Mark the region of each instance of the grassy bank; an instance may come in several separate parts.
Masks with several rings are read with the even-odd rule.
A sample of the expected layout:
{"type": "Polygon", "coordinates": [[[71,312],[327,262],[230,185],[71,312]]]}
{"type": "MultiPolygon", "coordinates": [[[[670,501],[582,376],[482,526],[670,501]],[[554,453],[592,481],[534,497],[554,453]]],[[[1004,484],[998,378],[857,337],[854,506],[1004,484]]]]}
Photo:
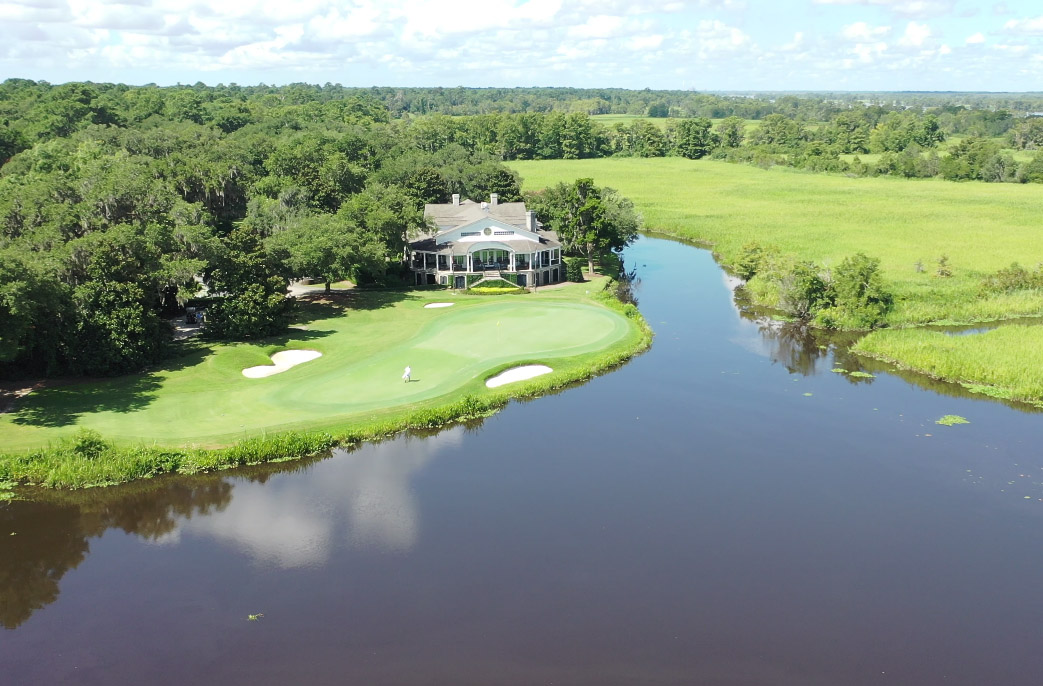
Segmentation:
{"type": "Polygon", "coordinates": [[[438,291],[411,293],[353,293],[341,307],[324,300],[303,307],[303,329],[285,338],[256,345],[199,346],[163,369],[132,377],[44,389],[25,398],[15,411],[0,417],[0,480],[73,487],[113,484],[163,473],[190,473],[321,453],[336,445],[389,435],[405,429],[433,427],[494,412],[511,398],[536,395],[592,376],[622,362],[649,345],[652,333],[637,311],[598,291],[601,284],[585,283],[523,296],[467,296],[438,291]],[[263,379],[246,379],[240,370],[267,362],[269,353],[286,348],[318,349],[324,357],[263,379]],[[551,365],[551,374],[493,390],[485,388],[484,380],[507,368],[526,363],[551,365]],[[414,382],[404,384],[399,377],[405,365],[413,366],[414,382]],[[422,306],[433,301],[452,301],[452,308],[429,309],[422,306]]]}
{"type": "Polygon", "coordinates": [[[778,246],[781,250],[828,267],[859,251],[880,259],[883,275],[897,297],[886,322],[893,327],[936,322],[972,322],[1043,314],[1043,300],[1036,291],[980,295],[981,278],[1016,261],[1030,267],[1043,260],[1043,233],[1037,229],[1043,209],[1043,187],[1036,185],[957,183],[934,179],[856,178],[808,173],[785,168],[765,169],[706,160],[692,161],[678,158],[562,160],[509,163],[523,175],[525,190],[535,190],[565,180],[591,176],[597,184],[611,186],[633,200],[651,230],[710,244],[726,265],[744,244],[753,241],[778,246]],[[952,276],[936,277],[938,261],[945,254],[952,276]]]}
{"type": "Polygon", "coordinates": [[[1039,364],[1039,351],[1043,350],[1043,327],[1007,325],[986,332],[957,336],[922,329],[880,330],[866,335],[853,347],[854,351],[931,377],[957,383],[972,391],[993,397],[1029,403],[1043,407],[1043,368],[1039,364]]]}
{"type": "MultiPolygon", "coordinates": [[[[1030,268],[1043,261],[1043,236],[1038,219],[1043,213],[1043,189],[1038,185],[955,183],[936,179],[856,178],[807,173],[785,168],[764,169],[720,162],[665,158],[522,162],[510,164],[522,174],[527,191],[580,177],[594,177],[596,184],[611,186],[634,200],[650,230],[710,244],[721,261],[728,265],[744,245],[754,240],[830,268],[857,251],[880,259],[883,279],[895,295],[895,303],[884,324],[905,329],[928,323],[968,323],[1043,315],[1043,294],[1033,289],[986,292],[982,287],[983,279],[1016,261],[1030,268]],[[938,260],[945,255],[951,276],[938,276],[938,260]]],[[[1020,326],[962,339],[922,330],[873,332],[855,350],[903,368],[962,384],[971,391],[1043,405],[1043,380],[1027,361],[1043,359],[1043,328],[1020,326]]]]}

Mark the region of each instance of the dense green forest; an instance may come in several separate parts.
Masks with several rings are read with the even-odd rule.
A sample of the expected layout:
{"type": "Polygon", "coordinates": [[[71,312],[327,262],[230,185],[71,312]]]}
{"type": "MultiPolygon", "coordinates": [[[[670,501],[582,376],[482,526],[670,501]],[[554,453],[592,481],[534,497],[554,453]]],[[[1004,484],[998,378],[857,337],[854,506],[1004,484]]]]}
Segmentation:
{"type": "Polygon", "coordinates": [[[141,370],[162,357],[171,334],[163,319],[203,290],[218,297],[208,306],[208,336],[247,340],[279,331],[288,315],[287,281],[306,276],[332,281],[348,277],[360,283],[397,283],[404,241],[423,225],[423,203],[448,201],[450,196],[520,198],[519,178],[502,164],[503,160],[592,158],[609,156],[709,158],[859,175],[940,176],[953,180],[1043,182],[1043,119],[1043,97],[1023,94],[938,94],[718,95],[692,92],[607,89],[344,88],[338,85],[133,87],[119,84],[73,83],[58,85],[9,78],[0,87],[0,374],[112,374],[141,370]],[[609,126],[598,122],[599,115],[629,115],[609,126]]]}
{"type": "Polygon", "coordinates": [[[304,276],[372,282],[394,279],[408,233],[423,226],[422,203],[448,200],[452,193],[479,198],[493,191],[506,201],[519,198],[517,177],[489,154],[455,145],[421,146],[371,97],[293,104],[263,95],[241,101],[191,89],[163,89],[77,84],[55,86],[8,80],[0,89],[5,150],[0,177],[0,356],[5,374],[109,374],[139,371],[162,357],[171,332],[163,319],[196,293],[200,279],[217,299],[208,306],[208,335],[224,339],[247,339],[271,334],[283,327],[290,303],[285,296],[288,280],[304,276]]]}

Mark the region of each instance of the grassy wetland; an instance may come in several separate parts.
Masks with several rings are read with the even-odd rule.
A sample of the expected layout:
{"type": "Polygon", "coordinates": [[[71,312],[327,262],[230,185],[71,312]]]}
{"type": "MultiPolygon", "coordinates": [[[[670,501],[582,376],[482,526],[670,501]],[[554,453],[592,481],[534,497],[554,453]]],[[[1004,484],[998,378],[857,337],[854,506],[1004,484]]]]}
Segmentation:
{"type": "MultiPolygon", "coordinates": [[[[985,288],[994,275],[1017,261],[1032,272],[1043,259],[1043,232],[1039,232],[1039,217],[1043,215],[1043,189],[1036,185],[957,183],[938,179],[858,178],[802,172],[786,168],[763,169],[720,162],[666,158],[515,162],[510,165],[522,174],[527,190],[536,190],[564,179],[592,176],[596,183],[613,187],[633,200],[650,230],[710,245],[722,264],[731,265],[746,243],[757,242],[810,261],[826,271],[858,251],[880,260],[880,272],[895,301],[882,324],[893,329],[933,324],[974,323],[1043,315],[1043,297],[1035,283],[1009,288],[985,288]]],[[[960,383],[975,391],[1033,403],[1043,402],[1043,388],[1025,360],[1038,360],[1043,349],[1043,334],[1039,328],[1021,326],[999,332],[956,338],[930,331],[881,331],[872,334],[857,350],[909,369],[960,383]]],[[[754,297],[766,295],[751,284],[754,297]]]]}
{"type": "Polygon", "coordinates": [[[1027,403],[1043,408],[1043,369],[1039,364],[1039,351],[1043,349],[1043,327],[1005,325],[986,332],[957,336],[925,329],[877,330],[862,338],[853,348],[855,352],[942,380],[957,383],[974,392],[997,398],[1027,403]]]}

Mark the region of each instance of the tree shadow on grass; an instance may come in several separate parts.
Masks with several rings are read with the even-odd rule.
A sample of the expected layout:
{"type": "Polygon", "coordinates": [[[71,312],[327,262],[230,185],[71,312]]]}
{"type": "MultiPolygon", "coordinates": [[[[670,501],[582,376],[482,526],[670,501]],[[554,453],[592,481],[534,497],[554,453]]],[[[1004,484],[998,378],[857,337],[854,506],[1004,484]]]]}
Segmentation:
{"type": "Polygon", "coordinates": [[[411,297],[411,291],[406,289],[382,290],[355,289],[328,293],[319,292],[296,296],[298,312],[296,319],[301,322],[305,322],[338,316],[349,310],[372,310],[386,308],[411,297]]]}
{"type": "MultiPolygon", "coordinates": [[[[12,422],[19,425],[53,428],[73,425],[79,416],[99,412],[127,413],[143,409],[157,398],[162,384],[162,373],[179,371],[200,365],[214,352],[216,344],[193,339],[180,342],[174,349],[176,354],[144,373],[113,378],[62,379],[43,382],[40,388],[17,401],[13,410],[12,422]]],[[[303,341],[315,340],[330,335],[333,331],[291,329],[279,335],[251,342],[251,344],[284,346],[303,341]]]]}
{"type": "Polygon", "coordinates": [[[49,382],[42,388],[21,399],[12,419],[14,424],[54,428],[74,424],[79,415],[94,412],[130,412],[143,408],[153,400],[160,385],[160,380],[153,372],[113,379],[90,379],[70,381],[49,382]]]}

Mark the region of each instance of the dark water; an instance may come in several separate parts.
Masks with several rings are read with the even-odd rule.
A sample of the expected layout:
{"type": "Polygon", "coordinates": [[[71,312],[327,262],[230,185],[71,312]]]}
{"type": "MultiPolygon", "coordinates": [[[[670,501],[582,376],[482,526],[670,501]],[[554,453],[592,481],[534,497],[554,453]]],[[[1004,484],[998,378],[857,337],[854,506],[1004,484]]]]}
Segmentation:
{"type": "Polygon", "coordinates": [[[318,461],[60,496],[56,501],[0,504],[0,643],[0,682],[7,684],[671,684],[1027,684],[1043,684],[1043,496],[1039,414],[967,397],[948,387],[926,388],[869,367],[875,379],[852,379],[829,369],[868,369],[833,344],[741,317],[708,252],[647,237],[627,252],[627,264],[638,269],[640,307],[658,334],[653,349],[619,370],[567,392],[511,406],[479,426],[457,427],[428,438],[401,438],[318,461]],[[944,414],[964,415],[972,424],[946,428],[933,422],[944,414]]]}

